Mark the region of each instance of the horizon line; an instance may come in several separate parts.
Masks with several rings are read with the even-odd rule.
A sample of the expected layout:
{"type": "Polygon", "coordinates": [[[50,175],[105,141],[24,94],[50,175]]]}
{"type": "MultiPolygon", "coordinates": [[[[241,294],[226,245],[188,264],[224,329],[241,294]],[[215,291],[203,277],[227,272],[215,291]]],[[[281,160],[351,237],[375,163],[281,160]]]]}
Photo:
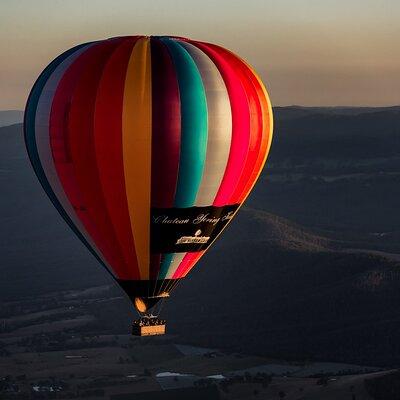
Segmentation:
{"type": "MultiPolygon", "coordinates": [[[[371,108],[377,108],[375,109],[384,108],[395,108],[400,107],[400,104],[384,105],[385,106],[377,105],[374,106],[370,105],[306,105],[292,104],[290,105],[274,105],[271,107],[276,108],[366,108],[364,109],[371,108]]],[[[24,112],[24,109],[0,109],[0,112],[24,112]]]]}

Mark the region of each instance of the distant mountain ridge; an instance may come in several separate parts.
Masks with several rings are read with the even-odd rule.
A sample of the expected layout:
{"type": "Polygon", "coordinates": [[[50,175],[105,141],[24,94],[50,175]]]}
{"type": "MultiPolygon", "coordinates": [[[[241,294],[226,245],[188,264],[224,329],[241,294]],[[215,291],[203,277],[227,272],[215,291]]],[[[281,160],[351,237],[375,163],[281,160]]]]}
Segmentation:
{"type": "Polygon", "coordinates": [[[282,119],[287,120],[295,118],[300,118],[306,116],[319,114],[324,115],[336,115],[347,116],[381,112],[396,112],[400,111],[400,105],[396,105],[383,107],[353,107],[339,106],[325,107],[309,106],[311,107],[303,106],[293,105],[291,106],[279,106],[273,107],[275,119],[282,119]]]}
{"type": "Polygon", "coordinates": [[[314,234],[308,230],[284,218],[259,210],[243,207],[238,215],[236,224],[240,224],[240,231],[228,229],[224,234],[226,243],[234,244],[238,242],[242,243],[263,242],[276,244],[288,249],[296,249],[306,251],[315,251],[328,250],[332,248],[332,242],[328,238],[314,234]]]}
{"type": "Polygon", "coordinates": [[[5,111],[0,111],[0,127],[6,126],[19,123],[22,123],[23,119],[23,111],[19,110],[3,110],[5,111]]]}

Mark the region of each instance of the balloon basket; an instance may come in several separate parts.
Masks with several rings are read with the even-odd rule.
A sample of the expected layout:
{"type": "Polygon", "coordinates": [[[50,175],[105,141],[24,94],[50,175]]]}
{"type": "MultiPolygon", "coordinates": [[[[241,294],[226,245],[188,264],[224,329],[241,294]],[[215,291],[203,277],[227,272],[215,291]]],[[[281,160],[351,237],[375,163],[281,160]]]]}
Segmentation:
{"type": "Polygon", "coordinates": [[[137,336],[149,336],[164,335],[166,331],[166,321],[153,316],[151,317],[146,316],[134,321],[132,325],[132,335],[137,336]]]}

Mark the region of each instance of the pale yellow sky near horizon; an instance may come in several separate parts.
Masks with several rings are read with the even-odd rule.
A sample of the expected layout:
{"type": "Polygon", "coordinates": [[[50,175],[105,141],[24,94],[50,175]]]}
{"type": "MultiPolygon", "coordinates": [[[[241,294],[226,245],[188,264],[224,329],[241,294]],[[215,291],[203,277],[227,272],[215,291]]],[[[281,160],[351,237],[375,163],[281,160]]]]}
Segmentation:
{"type": "Polygon", "coordinates": [[[274,105],[330,106],[334,105],[381,106],[400,104],[400,2],[393,0],[319,0],[283,0],[279,1],[245,0],[201,0],[138,1],[134,0],[0,0],[0,109],[23,109],[30,89],[41,70],[61,52],[81,42],[128,34],[171,34],[185,36],[220,44],[236,52],[254,66],[266,84],[274,105]]]}

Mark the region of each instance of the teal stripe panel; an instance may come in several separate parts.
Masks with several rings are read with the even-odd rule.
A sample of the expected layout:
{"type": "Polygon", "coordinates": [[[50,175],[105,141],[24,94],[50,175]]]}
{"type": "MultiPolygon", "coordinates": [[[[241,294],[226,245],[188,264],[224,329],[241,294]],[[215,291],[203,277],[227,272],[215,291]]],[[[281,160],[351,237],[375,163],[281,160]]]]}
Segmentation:
{"type": "Polygon", "coordinates": [[[160,270],[158,279],[161,280],[165,279],[166,276],[170,267],[172,260],[173,262],[174,254],[176,253],[167,253],[162,256],[160,266],[160,270]]]}
{"type": "Polygon", "coordinates": [[[181,143],[178,179],[174,203],[174,207],[189,207],[194,205],[196,197],[202,178],[205,163],[207,146],[208,126],[208,120],[206,96],[200,73],[193,59],[183,46],[173,39],[161,38],[162,42],[167,46],[173,61],[177,74],[180,97],[181,111],[181,143]]]}
{"type": "MultiPolygon", "coordinates": [[[[174,202],[174,207],[190,207],[194,205],[201,182],[205,164],[206,156],[208,132],[208,117],[206,95],[201,76],[196,64],[193,59],[183,46],[173,39],[163,38],[159,38],[167,48],[171,56],[177,75],[179,90],[181,110],[181,141],[179,167],[178,178],[174,202]]],[[[174,254],[166,254],[163,261],[161,262],[159,279],[165,279],[174,257],[174,254]]]]}

